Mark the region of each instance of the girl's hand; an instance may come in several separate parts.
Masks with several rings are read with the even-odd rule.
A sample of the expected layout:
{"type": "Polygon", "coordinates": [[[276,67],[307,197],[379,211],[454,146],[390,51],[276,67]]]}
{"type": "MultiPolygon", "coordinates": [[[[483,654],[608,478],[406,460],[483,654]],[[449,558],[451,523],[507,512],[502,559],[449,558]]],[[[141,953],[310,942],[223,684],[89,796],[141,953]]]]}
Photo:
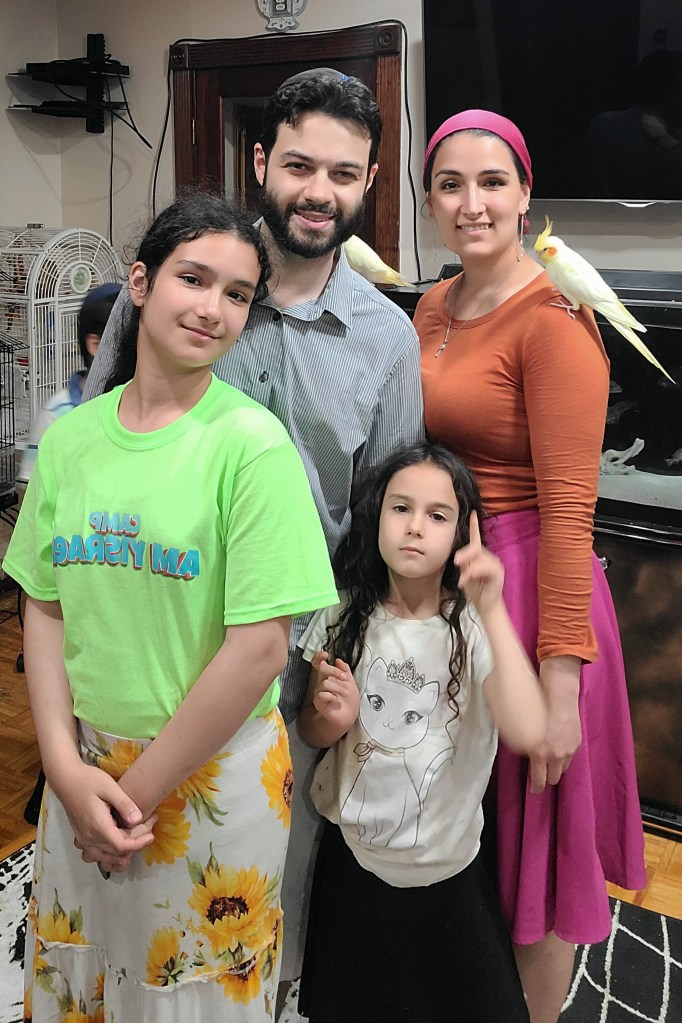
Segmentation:
{"type": "MultiPolygon", "coordinates": [[[[104,848],[96,846],[84,847],[79,843],[78,839],[74,838],[74,846],[81,850],[83,861],[88,863],[97,862],[103,872],[109,873],[113,871],[120,872],[128,869],[135,853],[131,852],[121,855],[113,855],[104,848]]],[[[128,837],[135,839],[150,834],[158,818],[155,813],[147,820],[131,829],[127,829],[128,837]]]]}
{"type": "Polygon", "coordinates": [[[459,570],[459,587],[481,615],[489,611],[501,603],[504,578],[504,568],[499,559],[482,545],[477,513],[472,510],[470,518],[470,542],[455,553],[453,561],[459,570]]]}
{"type": "Polygon", "coordinates": [[[313,700],[313,705],[320,716],[344,734],[356,721],[359,713],[360,699],[359,690],[347,662],[337,658],[333,666],[328,663],[328,652],[318,651],[313,657],[311,665],[318,673],[320,679],[313,700]]]}
{"type": "Polygon", "coordinates": [[[142,814],[113,778],[98,768],[81,763],[66,776],[61,779],[57,795],[64,808],[74,833],[76,847],[84,851],[88,850],[89,862],[104,855],[124,859],[152,842],[153,836],[147,822],[142,823],[142,814]]]}

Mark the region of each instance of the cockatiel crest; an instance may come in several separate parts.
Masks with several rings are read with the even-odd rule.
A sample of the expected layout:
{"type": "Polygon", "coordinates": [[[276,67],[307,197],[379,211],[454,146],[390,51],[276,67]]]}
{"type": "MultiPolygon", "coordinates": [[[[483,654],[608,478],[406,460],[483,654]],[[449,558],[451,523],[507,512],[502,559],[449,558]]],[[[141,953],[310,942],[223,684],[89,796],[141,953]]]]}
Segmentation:
{"type": "Polygon", "coordinates": [[[671,382],[676,383],[635,332],[646,333],[646,327],[637,321],[620,301],[615,293],[592,265],[580,255],[551,233],[553,228],[552,222],[547,216],[545,229],[537,236],[534,248],[545,267],[550,280],[570,304],[564,306],[572,316],[583,304],[599,313],[649,361],[661,371],[671,382]]]}
{"type": "Polygon", "coordinates": [[[546,225],[543,231],[538,235],[534,247],[540,258],[545,264],[556,256],[558,250],[555,242],[562,241],[551,236],[553,225],[552,221],[546,216],[546,225]]]}

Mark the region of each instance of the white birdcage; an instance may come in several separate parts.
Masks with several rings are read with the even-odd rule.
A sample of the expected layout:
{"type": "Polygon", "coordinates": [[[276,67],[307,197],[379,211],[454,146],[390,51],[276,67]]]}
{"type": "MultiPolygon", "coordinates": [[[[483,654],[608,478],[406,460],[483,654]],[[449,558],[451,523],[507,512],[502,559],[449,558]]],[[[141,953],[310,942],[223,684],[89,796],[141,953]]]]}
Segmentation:
{"type": "Polygon", "coordinates": [[[15,343],[14,404],[14,441],[20,447],[27,441],[31,424],[37,412],[52,395],[66,386],[72,374],[82,367],[77,337],[78,314],[85,295],[94,287],[123,280],[123,270],[115,251],[102,235],[82,228],[64,229],[0,227],[0,333],[7,344],[15,343]]]}

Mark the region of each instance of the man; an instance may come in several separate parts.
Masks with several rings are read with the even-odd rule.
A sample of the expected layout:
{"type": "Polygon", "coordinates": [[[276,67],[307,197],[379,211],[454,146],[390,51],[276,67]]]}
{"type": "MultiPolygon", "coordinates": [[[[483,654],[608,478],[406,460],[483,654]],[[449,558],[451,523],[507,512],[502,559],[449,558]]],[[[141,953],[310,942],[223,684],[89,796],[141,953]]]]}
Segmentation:
{"type": "MultiPolygon", "coordinates": [[[[255,172],[261,187],[262,234],[273,266],[268,297],[252,306],[244,332],[237,343],[214,367],[216,374],[269,408],[285,425],[304,461],[331,556],[349,529],[352,508],[371,469],[395,449],[423,438],[423,417],[418,344],[414,329],[402,311],[350,268],[340,245],[362,225],[365,197],[376,175],[382,120],[373,95],[360,81],[323,67],[288,78],[265,107],[261,140],[254,149],[255,172]]],[[[303,897],[309,872],[314,820],[305,805],[309,783],[304,774],[313,764],[314,752],[302,749],[293,727],[290,732],[298,788],[284,889],[287,939],[282,977],[295,977],[303,897]]],[[[309,618],[296,619],[291,631],[289,663],[281,678],[281,707],[286,722],[293,722],[306,691],[309,669],[296,645],[309,618]]],[[[123,313],[129,300],[125,295],[115,307],[88,382],[86,398],[101,392],[113,369],[123,313]]]]}

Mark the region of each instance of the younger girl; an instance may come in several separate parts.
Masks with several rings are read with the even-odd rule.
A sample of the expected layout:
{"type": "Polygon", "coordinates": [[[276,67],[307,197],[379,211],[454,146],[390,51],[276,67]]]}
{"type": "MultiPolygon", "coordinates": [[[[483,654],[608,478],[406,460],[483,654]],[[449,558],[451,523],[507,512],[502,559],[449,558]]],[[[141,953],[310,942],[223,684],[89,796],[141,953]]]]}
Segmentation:
{"type": "Polygon", "coordinates": [[[483,799],[496,749],[496,727],[518,752],[528,752],[543,738],[545,711],[537,680],[513,630],[502,599],[503,570],[498,559],[482,547],[479,529],[480,501],[474,479],[461,461],[438,445],[425,444],[404,450],[381,467],[336,558],[337,577],[345,591],[343,603],[316,615],[300,643],[313,668],[307,699],[298,721],[302,735],[313,747],[331,747],[317,768],[311,792],[316,808],[328,819],[316,866],[299,1007],[314,1023],[379,1020],[483,1023],[528,1021],[509,938],[491,881],[479,854],[483,799]]]}
{"type": "Polygon", "coordinates": [[[321,528],[300,458],[279,421],[253,401],[212,376],[210,366],[235,342],[267,277],[267,261],[256,231],[222,199],[199,195],[176,203],[160,214],[145,236],[128,281],[135,314],[129,338],[138,345],[133,381],[77,408],[46,431],[4,566],[29,594],[25,634],[26,671],[38,739],[48,785],[39,827],[26,949],[26,1019],[38,1023],[260,1021],[273,1018],[281,937],[280,884],[287,844],[292,780],[286,733],[279,715],[277,675],[286,662],[290,617],[337,600],[321,528]]]}

